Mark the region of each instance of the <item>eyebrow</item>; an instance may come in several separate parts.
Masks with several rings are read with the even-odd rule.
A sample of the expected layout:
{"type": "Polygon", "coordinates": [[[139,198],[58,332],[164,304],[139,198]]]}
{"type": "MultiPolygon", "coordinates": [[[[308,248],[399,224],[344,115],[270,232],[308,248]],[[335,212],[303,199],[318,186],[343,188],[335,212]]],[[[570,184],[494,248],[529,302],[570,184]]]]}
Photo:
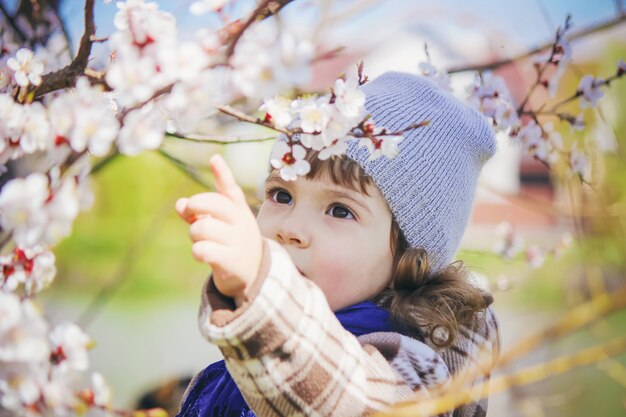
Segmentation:
{"type": "Polygon", "coordinates": [[[349,200],[360,207],[365,210],[369,213],[372,214],[372,213],[368,206],[353,197],[349,194],[343,191],[337,190],[328,190],[327,193],[334,196],[343,198],[349,200]]]}
{"type": "MultiPolygon", "coordinates": [[[[326,193],[336,198],[339,197],[344,198],[357,205],[366,211],[370,214],[372,214],[371,209],[367,205],[355,198],[349,193],[345,191],[338,189],[330,189],[323,191],[326,193]]],[[[271,173],[265,180],[266,183],[271,182],[275,182],[287,185],[292,181],[287,181],[283,180],[280,176],[275,173],[271,173]]]]}

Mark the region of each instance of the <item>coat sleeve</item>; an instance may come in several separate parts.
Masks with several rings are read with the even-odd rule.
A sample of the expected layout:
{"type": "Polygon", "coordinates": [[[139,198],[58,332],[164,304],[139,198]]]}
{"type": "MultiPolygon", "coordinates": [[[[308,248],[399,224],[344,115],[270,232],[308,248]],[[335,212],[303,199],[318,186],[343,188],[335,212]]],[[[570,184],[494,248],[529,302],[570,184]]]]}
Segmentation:
{"type": "Polygon", "coordinates": [[[236,309],[231,300],[219,294],[210,277],[204,287],[199,315],[200,331],[208,341],[217,345],[223,353],[228,369],[250,407],[260,417],[294,415],[319,416],[364,416],[383,409],[416,394],[426,396],[430,388],[445,382],[450,374],[443,360],[433,349],[420,341],[394,333],[375,333],[357,338],[343,328],[329,307],[321,290],[313,283],[300,275],[288,255],[278,243],[265,239],[262,264],[252,299],[236,309]]]}

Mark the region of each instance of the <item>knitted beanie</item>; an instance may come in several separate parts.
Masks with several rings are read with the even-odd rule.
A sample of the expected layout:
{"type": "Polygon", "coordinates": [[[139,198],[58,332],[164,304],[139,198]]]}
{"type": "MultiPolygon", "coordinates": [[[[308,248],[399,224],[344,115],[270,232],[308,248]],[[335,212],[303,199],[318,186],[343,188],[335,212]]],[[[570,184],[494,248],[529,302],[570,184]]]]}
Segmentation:
{"type": "Polygon", "coordinates": [[[496,145],[494,134],[486,119],[476,111],[463,104],[448,92],[440,88],[427,78],[404,73],[389,72],[361,86],[366,95],[366,111],[372,115],[372,123],[391,131],[401,130],[414,123],[428,121],[429,125],[406,132],[398,147],[399,153],[393,158],[382,156],[369,161],[370,152],[364,147],[358,145],[358,141],[350,141],[346,156],[358,163],[373,180],[385,198],[399,226],[411,247],[422,247],[428,253],[432,272],[438,271],[452,262],[471,214],[478,175],[485,162],[495,153],[496,145]]]}

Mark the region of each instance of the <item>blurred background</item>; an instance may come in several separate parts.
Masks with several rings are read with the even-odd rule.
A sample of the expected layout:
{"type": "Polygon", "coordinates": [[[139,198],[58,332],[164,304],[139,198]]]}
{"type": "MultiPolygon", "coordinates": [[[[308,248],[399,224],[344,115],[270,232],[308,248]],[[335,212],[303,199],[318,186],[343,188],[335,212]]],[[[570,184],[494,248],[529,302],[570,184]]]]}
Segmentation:
{"type": "MultiPolygon", "coordinates": [[[[175,199],[207,190],[212,182],[206,166],[210,154],[223,153],[255,207],[265,173],[271,142],[222,146],[167,139],[161,152],[147,152],[136,158],[118,156],[92,177],[96,205],[77,219],[72,235],[56,248],[58,272],[56,283],[40,297],[53,321],[74,320],[97,342],[91,353],[92,369],[101,371],[112,387],[115,407],[133,407],[144,393],[173,379],[189,377],[221,357],[218,350],[200,337],[196,322],[200,287],[210,271],[192,259],[186,225],[174,214],[175,199]]],[[[597,108],[586,113],[587,126],[581,133],[560,122],[554,126],[565,138],[585,145],[602,171],[603,186],[591,192],[574,181],[564,181],[524,154],[507,136],[499,137],[499,151],[484,171],[472,221],[458,256],[495,295],[495,309],[500,318],[503,351],[598,292],[609,291],[625,283],[624,193],[626,189],[625,136],[626,79],[613,82],[597,108]],[[611,209],[600,216],[587,209],[590,203],[611,209]]],[[[366,74],[371,78],[390,69],[417,73],[419,63],[426,60],[425,44],[435,67],[457,70],[517,56],[553,40],[556,29],[571,14],[575,31],[594,28],[589,34],[573,41],[574,60],[560,83],[561,98],[573,94],[583,74],[612,75],[619,60],[626,57],[626,27],[622,1],[553,1],[442,0],[437,3],[419,0],[365,1],[321,1],[327,14],[293,4],[284,9],[285,20],[304,23],[333,17],[325,36],[316,41],[320,52],[345,47],[335,58],[315,64],[310,90],[323,92],[341,72],[353,71],[355,62],[364,60],[366,74]]],[[[621,356],[491,397],[489,416],[626,416],[626,356],[621,356]]],[[[518,369],[626,334],[626,314],[623,310],[554,343],[546,343],[509,369],[518,369]]],[[[188,13],[189,1],[157,1],[160,8],[175,14],[181,36],[192,38],[198,28],[220,24],[215,15],[193,16],[188,13]]],[[[522,99],[534,75],[530,60],[518,60],[495,70],[504,78],[516,101],[522,99]]],[[[59,12],[75,45],[82,34],[82,1],[60,1],[59,12]]],[[[97,36],[105,36],[113,32],[114,3],[96,2],[97,36]]],[[[229,122],[206,128],[220,135],[267,135],[257,128],[229,122]]],[[[474,72],[452,71],[454,92],[462,98],[474,72]]],[[[231,13],[244,14],[255,2],[239,0],[231,13]]],[[[93,49],[95,60],[107,61],[106,44],[93,49]]],[[[175,396],[179,389],[169,384],[160,394],[175,396]]],[[[17,2],[3,2],[10,11],[17,2]]]]}

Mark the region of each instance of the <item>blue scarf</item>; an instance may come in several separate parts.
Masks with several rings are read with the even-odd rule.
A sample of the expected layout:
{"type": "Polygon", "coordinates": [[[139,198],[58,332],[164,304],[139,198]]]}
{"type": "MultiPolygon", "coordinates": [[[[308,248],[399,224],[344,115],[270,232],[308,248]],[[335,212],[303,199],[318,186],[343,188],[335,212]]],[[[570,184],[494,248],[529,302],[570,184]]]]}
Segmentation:
{"type": "MultiPolygon", "coordinates": [[[[188,395],[177,417],[255,417],[254,413],[250,410],[222,360],[212,364],[203,370],[194,386],[188,395]]],[[[335,315],[345,329],[357,337],[369,333],[384,331],[391,331],[395,328],[391,323],[388,312],[370,301],[365,301],[337,311],[335,315]]]]}

